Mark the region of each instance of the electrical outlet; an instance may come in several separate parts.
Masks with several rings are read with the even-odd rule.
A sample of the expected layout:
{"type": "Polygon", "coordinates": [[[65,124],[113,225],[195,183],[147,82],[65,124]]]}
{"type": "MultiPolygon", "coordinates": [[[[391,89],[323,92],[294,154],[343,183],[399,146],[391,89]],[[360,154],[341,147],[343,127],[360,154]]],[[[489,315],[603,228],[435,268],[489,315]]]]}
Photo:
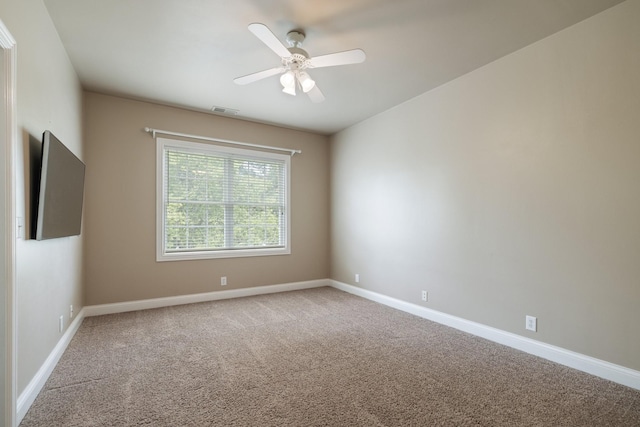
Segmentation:
{"type": "Polygon", "coordinates": [[[422,301],[427,302],[428,300],[428,292],[425,290],[423,290],[421,294],[421,297],[422,301]]]}
{"type": "Polygon", "coordinates": [[[69,309],[70,314],[69,318],[72,319],[73,319],[74,314],[73,305],[70,305],[70,311],[69,309]]]}
{"type": "Polygon", "coordinates": [[[526,318],[526,326],[525,324],[526,329],[535,332],[537,331],[537,319],[536,317],[527,315],[526,318]]]}
{"type": "Polygon", "coordinates": [[[64,317],[62,314],[59,318],[59,332],[62,333],[64,328],[64,317]]]}
{"type": "Polygon", "coordinates": [[[358,283],[360,282],[360,277],[358,273],[356,273],[355,276],[355,282],[358,283]]]}
{"type": "Polygon", "coordinates": [[[227,284],[227,278],[226,276],[222,276],[220,280],[220,285],[222,286],[226,286],[227,284]]]}

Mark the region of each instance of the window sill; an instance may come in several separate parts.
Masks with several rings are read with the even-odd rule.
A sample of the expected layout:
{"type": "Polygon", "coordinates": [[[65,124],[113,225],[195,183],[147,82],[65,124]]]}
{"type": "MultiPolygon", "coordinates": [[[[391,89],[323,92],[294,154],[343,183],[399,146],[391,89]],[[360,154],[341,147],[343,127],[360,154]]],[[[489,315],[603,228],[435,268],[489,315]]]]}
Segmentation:
{"type": "Polygon", "coordinates": [[[196,260],[234,258],[240,258],[266,256],[289,255],[291,252],[289,248],[274,248],[272,249],[243,249],[219,251],[200,251],[186,252],[158,253],[156,257],[156,262],[196,260]]]}

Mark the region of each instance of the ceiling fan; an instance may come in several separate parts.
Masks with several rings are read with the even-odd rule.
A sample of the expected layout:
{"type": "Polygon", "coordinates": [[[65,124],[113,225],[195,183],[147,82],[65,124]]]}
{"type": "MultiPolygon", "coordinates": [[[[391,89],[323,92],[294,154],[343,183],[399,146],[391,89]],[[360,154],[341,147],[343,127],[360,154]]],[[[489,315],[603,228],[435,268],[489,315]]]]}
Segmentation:
{"type": "Polygon", "coordinates": [[[286,39],[289,46],[288,48],[276,37],[266,25],[259,23],[253,23],[248,26],[249,30],[269,48],[281,57],[281,66],[254,73],[234,79],[235,84],[243,85],[257,81],[274,75],[281,74],[280,81],[283,87],[283,92],[295,96],[297,87],[308,95],[312,102],[321,102],[326,99],[306,70],[316,68],[361,63],[366,59],[365,51],[356,49],[318,56],[313,58],[301,47],[306,35],[299,30],[290,31],[287,35],[286,39]]]}

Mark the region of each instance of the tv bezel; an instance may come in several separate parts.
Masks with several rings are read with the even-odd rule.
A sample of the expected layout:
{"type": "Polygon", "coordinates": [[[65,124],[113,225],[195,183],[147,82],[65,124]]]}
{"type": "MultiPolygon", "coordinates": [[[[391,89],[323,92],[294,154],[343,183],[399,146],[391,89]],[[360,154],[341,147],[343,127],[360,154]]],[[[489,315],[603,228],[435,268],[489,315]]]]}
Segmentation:
{"type": "Polygon", "coordinates": [[[35,240],[43,240],[80,235],[82,226],[82,216],[84,193],[85,164],[55,136],[52,132],[47,130],[43,133],[42,144],[42,151],[38,197],[35,240]]]}

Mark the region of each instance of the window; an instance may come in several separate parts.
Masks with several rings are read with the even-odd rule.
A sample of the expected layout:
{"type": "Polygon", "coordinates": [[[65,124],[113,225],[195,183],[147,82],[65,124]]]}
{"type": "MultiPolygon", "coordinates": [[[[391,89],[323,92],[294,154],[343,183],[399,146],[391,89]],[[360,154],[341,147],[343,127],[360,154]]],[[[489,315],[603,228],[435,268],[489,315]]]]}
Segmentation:
{"type": "Polygon", "coordinates": [[[289,254],[289,178],[290,156],[251,150],[223,147],[206,144],[157,138],[157,261],[289,254]]]}

